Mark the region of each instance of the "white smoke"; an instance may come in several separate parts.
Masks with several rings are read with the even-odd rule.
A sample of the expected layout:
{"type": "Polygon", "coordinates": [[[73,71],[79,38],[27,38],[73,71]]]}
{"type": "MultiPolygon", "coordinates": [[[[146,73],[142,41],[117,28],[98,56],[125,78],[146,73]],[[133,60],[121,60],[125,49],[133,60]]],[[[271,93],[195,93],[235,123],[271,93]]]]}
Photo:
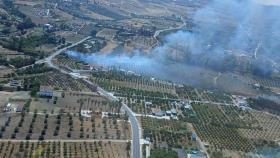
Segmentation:
{"type": "Polygon", "coordinates": [[[189,69],[189,64],[193,64],[212,68],[219,71],[224,71],[234,69],[239,62],[236,57],[249,59],[252,69],[265,76],[270,75],[280,58],[279,52],[280,48],[280,7],[263,5],[255,0],[213,0],[196,12],[193,17],[194,26],[192,32],[181,31],[168,35],[165,39],[165,44],[156,48],[147,56],[147,55],[138,51],[134,51],[133,55],[128,56],[123,53],[120,55],[102,55],[98,53],[87,55],[75,52],[68,52],[68,55],[78,58],[88,63],[93,63],[108,66],[113,66],[113,65],[148,74],[165,79],[173,79],[181,81],[188,80],[190,77],[188,72],[194,68],[189,69]]]}

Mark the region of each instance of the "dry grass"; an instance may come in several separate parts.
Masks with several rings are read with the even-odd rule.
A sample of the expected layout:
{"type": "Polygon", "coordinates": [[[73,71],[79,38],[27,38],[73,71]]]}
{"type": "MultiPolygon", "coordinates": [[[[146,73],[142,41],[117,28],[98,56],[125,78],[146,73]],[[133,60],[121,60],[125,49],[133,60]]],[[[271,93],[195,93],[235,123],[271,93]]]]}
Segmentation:
{"type": "Polygon", "coordinates": [[[110,53],[118,46],[116,42],[114,41],[108,41],[106,44],[106,46],[100,50],[100,52],[105,53],[110,53]]]}

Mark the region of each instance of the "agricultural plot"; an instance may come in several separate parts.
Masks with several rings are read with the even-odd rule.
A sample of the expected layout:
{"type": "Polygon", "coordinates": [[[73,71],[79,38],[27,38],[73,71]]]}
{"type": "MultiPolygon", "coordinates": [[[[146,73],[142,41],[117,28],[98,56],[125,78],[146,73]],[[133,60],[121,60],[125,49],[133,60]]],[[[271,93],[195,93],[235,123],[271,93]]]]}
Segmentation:
{"type": "Polygon", "coordinates": [[[194,127],[200,137],[203,141],[211,144],[213,148],[218,149],[226,149],[230,150],[248,152],[254,150],[254,146],[250,140],[238,132],[238,129],[245,128],[254,128],[253,124],[255,121],[253,117],[247,112],[243,112],[239,110],[235,107],[223,107],[211,105],[205,105],[202,104],[198,105],[193,105],[193,109],[197,116],[197,122],[194,123],[194,127]]]}
{"type": "Polygon", "coordinates": [[[83,12],[85,16],[92,17],[93,19],[104,20],[114,20],[112,18],[108,17],[105,16],[92,11],[88,10],[87,6],[82,6],[80,7],[81,11],[82,12],[83,12]]]}
{"type": "Polygon", "coordinates": [[[180,98],[186,99],[189,100],[201,100],[201,98],[197,95],[196,91],[197,90],[192,87],[188,86],[183,86],[185,87],[176,87],[176,92],[180,98]]]}
{"type": "Polygon", "coordinates": [[[104,143],[100,142],[96,143],[97,142],[93,143],[65,143],[66,147],[66,155],[64,151],[64,157],[86,157],[84,158],[91,157],[97,157],[95,156],[102,158],[129,158],[130,156],[130,144],[128,143],[110,143],[112,142],[104,143]],[[77,153],[75,156],[75,149],[76,148],[77,153]],[[74,152],[72,151],[73,149],[74,147],[74,152]]]}
{"type": "Polygon", "coordinates": [[[256,140],[261,140],[276,141],[280,140],[280,121],[279,117],[275,116],[262,112],[254,111],[250,111],[251,115],[257,120],[256,125],[259,128],[247,129],[239,129],[239,130],[245,137],[256,140]]]}
{"type": "Polygon", "coordinates": [[[84,42],[83,43],[76,46],[72,48],[72,50],[83,53],[94,53],[99,51],[106,46],[106,43],[102,36],[101,38],[93,38],[84,42]]]}
{"type": "Polygon", "coordinates": [[[62,93],[60,97],[54,97],[51,99],[45,98],[41,98],[33,99],[30,106],[31,110],[29,111],[33,111],[36,109],[41,112],[46,111],[49,113],[52,111],[56,113],[61,109],[66,113],[79,113],[81,109],[82,110],[88,110],[94,112],[100,113],[102,112],[119,113],[120,111],[121,106],[118,104],[109,101],[103,97],[100,96],[96,93],[91,93],[73,92],[69,92],[65,91],[61,92],[60,92],[59,91],[54,93],[62,93]]]}
{"type": "Polygon", "coordinates": [[[7,59],[11,59],[17,57],[25,57],[25,55],[21,52],[19,52],[7,49],[8,48],[3,48],[3,46],[0,46],[0,52],[1,50],[0,57],[6,57],[7,59]]]}
{"type": "Polygon", "coordinates": [[[130,19],[126,19],[118,21],[120,24],[128,26],[132,26],[134,28],[140,28],[144,26],[146,23],[147,25],[147,21],[146,19],[136,18],[128,18],[130,19]]]}
{"type": "Polygon", "coordinates": [[[129,107],[136,113],[143,114],[150,114],[152,113],[151,109],[154,108],[164,110],[169,110],[173,107],[168,104],[168,100],[161,100],[163,99],[157,100],[153,100],[153,101],[152,105],[146,105],[145,107],[145,103],[144,100],[135,99],[129,98],[125,98],[124,100],[129,107]]]}
{"type": "Polygon", "coordinates": [[[147,52],[149,52],[150,49],[156,44],[157,44],[157,43],[156,39],[150,37],[142,36],[134,36],[130,37],[130,38],[126,40],[125,47],[129,47],[124,49],[126,49],[131,48],[132,50],[132,51],[136,49],[139,50],[147,52]]]}
{"type": "Polygon", "coordinates": [[[9,98],[10,98],[14,96],[14,93],[10,92],[8,92],[0,91],[0,108],[3,109],[5,105],[9,100],[9,98]]]}
{"type": "Polygon", "coordinates": [[[210,102],[214,102],[227,103],[232,103],[232,101],[231,96],[222,92],[216,91],[200,91],[200,96],[202,96],[202,100],[206,100],[210,102]]]}
{"type": "Polygon", "coordinates": [[[258,126],[254,124],[258,122],[257,121],[250,112],[251,111],[245,111],[241,109],[234,106],[218,106],[219,109],[223,114],[226,118],[225,118],[224,122],[228,127],[245,128],[258,128],[258,126]]]}
{"type": "Polygon", "coordinates": [[[280,80],[278,79],[268,79],[258,78],[254,77],[256,78],[250,80],[249,83],[253,85],[255,84],[259,84],[266,87],[275,87],[280,88],[280,80]]]}
{"type": "Polygon", "coordinates": [[[10,114],[8,113],[0,115],[1,120],[0,125],[1,129],[0,134],[1,139],[34,140],[55,140],[60,139],[64,140],[68,139],[73,140],[103,139],[117,139],[126,140],[130,138],[129,132],[130,134],[129,123],[122,117],[114,116],[102,118],[100,114],[93,113],[90,118],[85,118],[79,115],[75,115],[70,114],[60,113],[58,115],[50,114],[44,114],[35,112],[32,114],[28,113],[16,114],[10,114]]]}
{"type": "Polygon", "coordinates": [[[164,157],[173,158],[178,158],[178,156],[177,152],[174,151],[170,149],[166,150],[168,149],[162,149],[159,148],[151,150],[151,158],[160,158],[164,157]]]}
{"type": "Polygon", "coordinates": [[[110,88],[109,84],[110,85],[118,87],[122,87],[138,89],[147,91],[156,92],[167,93],[175,95],[176,94],[175,90],[175,86],[171,84],[165,82],[152,80],[149,78],[132,74],[130,74],[127,72],[120,71],[114,70],[110,70],[106,72],[98,71],[100,72],[93,72],[92,77],[93,75],[92,80],[97,83],[103,85],[106,87],[110,88]]]}
{"type": "Polygon", "coordinates": [[[160,99],[164,100],[170,98],[177,98],[173,85],[171,85],[157,81],[152,81],[146,78],[140,76],[132,75],[128,75],[124,73],[126,72],[120,72],[118,75],[116,72],[112,72],[108,71],[110,72],[102,72],[94,73],[93,75],[94,77],[90,79],[95,83],[107,90],[113,92],[115,96],[129,98],[147,100],[151,100],[160,99]]]}
{"type": "Polygon", "coordinates": [[[97,37],[103,38],[107,40],[112,40],[116,34],[117,32],[117,30],[105,28],[103,29],[96,34],[97,37]]]}
{"type": "Polygon", "coordinates": [[[191,140],[191,136],[192,134],[190,130],[188,128],[188,124],[186,123],[175,120],[167,120],[163,119],[163,120],[156,119],[145,117],[141,117],[141,125],[144,130],[143,135],[144,138],[150,138],[151,142],[153,143],[154,147],[164,146],[168,145],[168,147],[179,147],[181,146],[196,147],[196,142],[191,140]]]}
{"type": "Polygon", "coordinates": [[[247,101],[249,105],[251,108],[256,110],[270,113],[276,115],[280,115],[280,105],[278,101],[276,99],[276,101],[269,99],[268,99],[264,97],[262,97],[252,98],[254,97],[247,99],[247,101]]]}
{"type": "MultiPolygon", "coordinates": [[[[6,37],[1,39],[0,42],[3,47],[14,51],[15,52],[22,52],[18,54],[24,53],[25,57],[29,57],[27,58],[34,57],[43,57],[48,54],[54,51],[57,46],[60,46],[64,44],[62,38],[52,33],[49,34],[45,32],[42,28],[33,28],[33,29],[28,31],[31,31],[23,35],[18,35],[16,36],[20,36],[16,38],[9,38],[9,36],[6,37]],[[21,48],[17,47],[17,46],[20,42],[21,48]]],[[[11,35],[11,37],[15,36],[15,35],[11,35]]],[[[20,57],[22,56],[18,56],[16,57],[20,57]]]]}
{"type": "Polygon", "coordinates": [[[171,16],[168,20],[168,18],[161,18],[163,19],[156,18],[147,20],[149,26],[153,26],[157,28],[158,29],[174,28],[177,28],[182,25],[182,22],[178,20],[177,21],[174,17],[172,20],[171,16]]]}
{"type": "MultiPolygon", "coordinates": [[[[52,21],[52,18],[48,18],[46,17],[47,11],[47,9],[42,7],[37,7],[35,6],[40,6],[40,3],[39,5],[31,6],[30,6],[19,4],[18,6],[20,11],[32,19],[32,21],[33,21],[37,24],[43,24],[48,23],[52,21]]],[[[54,10],[50,10],[50,13],[54,13],[54,10]]]]}
{"type": "Polygon", "coordinates": [[[61,67],[66,67],[72,69],[80,70],[84,68],[83,67],[86,65],[82,62],[69,57],[65,54],[61,54],[57,56],[54,61],[53,61],[55,65],[57,65],[61,67]]]}
{"type": "MultiPolygon", "coordinates": [[[[164,117],[166,111],[170,111],[172,109],[176,110],[176,116],[172,115],[175,117],[181,117],[186,109],[183,107],[186,105],[180,102],[176,103],[173,101],[174,99],[152,99],[150,100],[148,97],[144,99],[134,99],[130,97],[126,98],[122,98],[123,100],[135,113],[142,114],[152,115],[152,109],[157,109],[162,111],[164,117]]],[[[171,116],[171,114],[168,115],[171,116]]]]}
{"type": "Polygon", "coordinates": [[[151,110],[149,108],[145,108],[144,102],[140,101],[140,102],[136,100],[130,98],[126,98],[125,101],[129,108],[134,112],[140,114],[147,114],[151,113],[151,110]],[[134,101],[131,101],[132,100],[134,101]]]}
{"type": "Polygon", "coordinates": [[[40,83],[40,85],[43,85],[52,87],[57,89],[73,91],[81,91],[90,92],[93,87],[78,79],[76,80],[69,76],[58,72],[56,71],[52,71],[39,76],[34,77],[34,79],[40,83]]]}
{"type": "Polygon", "coordinates": [[[114,91],[114,89],[118,89],[122,87],[132,89],[137,89],[145,91],[154,92],[167,93],[175,95],[175,91],[168,85],[166,85],[158,83],[155,82],[155,83],[147,81],[131,81],[128,80],[124,81],[111,80],[99,78],[93,78],[92,80],[96,83],[100,85],[103,85],[104,87],[114,91]]]}
{"type": "Polygon", "coordinates": [[[208,91],[196,89],[192,87],[188,86],[183,86],[185,87],[176,87],[176,91],[180,98],[183,98],[188,100],[205,101],[211,102],[228,103],[232,103],[232,100],[230,95],[222,92],[220,91],[208,91]]]}
{"type": "Polygon", "coordinates": [[[29,94],[24,91],[20,91],[10,92],[0,91],[0,103],[3,104],[8,101],[17,101],[28,100],[30,98],[29,94]]]}
{"type": "Polygon", "coordinates": [[[4,158],[31,157],[52,158],[56,157],[67,158],[88,158],[92,157],[105,158],[126,158],[130,157],[130,147],[129,143],[104,142],[46,142],[30,142],[26,141],[18,142],[8,142],[0,141],[0,157],[4,158]]]}
{"type": "Polygon", "coordinates": [[[223,73],[217,80],[217,88],[220,89],[221,89],[227,92],[237,93],[247,95],[254,95],[258,94],[256,90],[256,89],[253,88],[252,85],[248,84],[248,78],[249,77],[236,74],[230,73],[223,73]]]}
{"type": "Polygon", "coordinates": [[[106,53],[104,54],[108,53],[111,53],[120,46],[118,44],[116,41],[107,41],[105,46],[101,49],[100,50],[99,52],[102,53],[106,53]]]}
{"type": "Polygon", "coordinates": [[[22,104],[22,105],[30,99],[30,95],[27,93],[23,91],[10,92],[0,91],[0,111],[1,111],[5,108],[8,103],[14,103],[18,105],[18,104],[22,104]]]}
{"type": "Polygon", "coordinates": [[[117,10],[116,12],[113,8],[107,8],[104,6],[99,5],[95,5],[89,4],[91,5],[87,5],[87,9],[96,13],[100,15],[101,15],[117,20],[121,20],[125,18],[126,18],[126,16],[119,14],[117,10]]]}
{"type": "MultiPolygon", "coordinates": [[[[66,39],[66,41],[70,43],[74,43],[77,42],[86,37],[85,35],[80,34],[76,34],[75,32],[67,30],[62,30],[60,31],[56,31],[55,33],[56,35],[66,39]]],[[[79,30],[79,28],[71,28],[74,27],[72,24],[66,24],[68,28],[69,26],[71,29],[72,30],[79,30]]]]}
{"type": "Polygon", "coordinates": [[[175,96],[167,93],[153,92],[147,91],[134,89],[122,87],[112,87],[110,89],[106,89],[109,91],[114,92],[114,95],[118,97],[122,97],[129,98],[145,100],[153,101],[160,100],[172,100],[178,98],[175,96]]]}

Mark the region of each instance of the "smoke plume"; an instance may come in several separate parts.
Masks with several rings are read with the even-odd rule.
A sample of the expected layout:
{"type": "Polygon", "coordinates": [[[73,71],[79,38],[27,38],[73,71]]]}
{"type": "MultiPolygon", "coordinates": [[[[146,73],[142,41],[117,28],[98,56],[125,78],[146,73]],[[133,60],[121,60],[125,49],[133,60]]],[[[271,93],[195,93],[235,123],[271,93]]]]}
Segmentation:
{"type": "MultiPolygon", "coordinates": [[[[108,66],[116,65],[123,68],[165,79],[183,82],[187,82],[194,77],[192,73],[204,73],[201,68],[209,68],[216,71],[236,71],[249,72],[266,77],[270,75],[279,68],[278,64],[280,57],[279,53],[280,47],[280,7],[273,5],[264,5],[259,2],[263,0],[211,0],[208,4],[197,11],[192,17],[193,25],[192,31],[179,31],[166,36],[163,45],[157,47],[148,55],[135,50],[133,55],[127,56],[124,52],[119,55],[101,55],[98,53],[88,55],[71,51],[68,55],[78,58],[88,63],[93,63],[108,66]],[[194,68],[193,65],[199,66],[199,68],[194,68]]],[[[190,82],[199,82],[199,78],[195,80],[190,82]]],[[[212,76],[212,71],[208,75],[212,76]]]]}
{"type": "Polygon", "coordinates": [[[255,0],[230,0],[226,1],[222,0],[214,0],[206,6],[195,13],[193,19],[194,26],[191,33],[186,32],[182,32],[174,38],[174,43],[184,42],[184,51],[180,52],[185,56],[190,57],[187,61],[192,61],[193,63],[197,63],[222,71],[235,69],[240,67],[238,62],[241,60],[246,60],[250,65],[250,70],[259,75],[267,76],[271,74],[274,68],[278,68],[278,64],[280,56],[279,49],[280,51],[280,28],[280,8],[277,6],[262,5],[255,0]]]}

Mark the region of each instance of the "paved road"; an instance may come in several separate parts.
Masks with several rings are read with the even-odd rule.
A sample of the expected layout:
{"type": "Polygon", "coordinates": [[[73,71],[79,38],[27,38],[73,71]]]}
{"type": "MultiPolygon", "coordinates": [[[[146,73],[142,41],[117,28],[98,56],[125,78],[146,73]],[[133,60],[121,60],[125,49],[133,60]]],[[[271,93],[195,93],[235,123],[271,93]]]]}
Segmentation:
{"type": "Polygon", "coordinates": [[[51,61],[54,57],[60,54],[68,49],[78,45],[91,38],[91,36],[87,36],[89,37],[84,38],[81,40],[68,46],[58,50],[56,52],[45,58],[37,61],[33,64],[29,65],[19,68],[20,69],[24,69],[28,67],[32,66],[36,64],[40,64],[45,63],[47,62],[50,67],[56,68],[56,67],[51,61]]]}
{"type": "Polygon", "coordinates": [[[128,114],[132,128],[132,132],[133,138],[132,136],[133,141],[132,146],[133,151],[132,152],[132,157],[135,158],[140,158],[141,156],[141,148],[140,143],[141,135],[141,131],[140,126],[137,119],[135,115],[132,111],[126,104],[122,103],[122,106],[123,108],[128,114]]]}
{"type": "MultiPolygon", "coordinates": [[[[122,103],[122,109],[124,109],[127,113],[128,114],[132,129],[132,158],[140,158],[142,157],[141,150],[140,140],[141,138],[141,129],[138,121],[135,114],[126,104],[122,103]]],[[[118,99],[117,98],[106,91],[99,87],[98,88],[98,92],[102,95],[108,98],[113,101],[118,101],[118,99]]]]}
{"type": "MultiPolygon", "coordinates": [[[[122,107],[127,113],[128,114],[132,129],[132,155],[131,153],[132,158],[141,158],[141,150],[140,143],[141,133],[141,129],[137,119],[135,115],[132,111],[126,104],[122,103],[122,107]]],[[[69,46],[59,50],[54,53],[48,57],[42,60],[37,61],[37,63],[42,63],[46,62],[48,66],[58,70],[62,73],[66,74],[70,74],[52,63],[52,59],[56,56],[60,54],[68,49],[73,47],[89,39],[91,37],[86,37],[80,41],[69,46]]],[[[98,87],[97,90],[100,94],[104,96],[110,100],[115,101],[120,101],[115,96],[111,95],[111,94],[100,87],[98,87]]],[[[86,82],[91,85],[98,86],[86,79],[82,79],[86,82]]]]}
{"type": "Polygon", "coordinates": [[[42,60],[37,61],[36,63],[40,63],[45,62],[51,67],[57,69],[59,69],[61,72],[61,69],[60,69],[55,65],[52,63],[52,59],[56,56],[60,54],[68,49],[78,45],[82,43],[91,38],[90,36],[87,37],[77,42],[72,44],[69,46],[65,47],[61,49],[60,49],[46,58],[42,60]]]}
{"type": "MultiPolygon", "coordinates": [[[[141,138],[141,129],[135,114],[134,113],[126,104],[122,103],[122,109],[124,109],[127,113],[129,117],[130,122],[132,130],[132,147],[131,145],[132,151],[132,158],[140,158],[142,157],[141,152],[140,140],[141,138]]],[[[101,95],[107,98],[112,101],[119,101],[118,98],[117,98],[111,94],[100,87],[98,87],[97,90],[101,95]]],[[[86,79],[82,79],[85,81],[89,84],[96,86],[95,84],[86,79]]]]}

